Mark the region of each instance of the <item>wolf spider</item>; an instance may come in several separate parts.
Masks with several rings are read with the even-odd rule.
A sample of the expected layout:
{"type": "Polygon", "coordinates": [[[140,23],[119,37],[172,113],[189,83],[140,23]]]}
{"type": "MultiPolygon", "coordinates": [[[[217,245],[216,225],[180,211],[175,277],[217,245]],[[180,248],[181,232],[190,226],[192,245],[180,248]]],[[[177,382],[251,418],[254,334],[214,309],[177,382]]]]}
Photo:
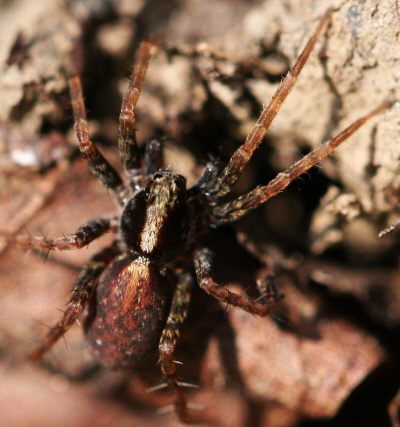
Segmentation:
{"type": "Polygon", "coordinates": [[[231,191],[254,151],[258,147],[281,106],[292,89],[315,44],[317,37],[331,16],[333,10],[328,10],[293,67],[287,75],[249,133],[243,145],[235,151],[226,167],[220,172],[215,161],[209,161],[196,185],[186,190],[186,178],[169,170],[156,171],[155,162],[162,145],[154,139],[146,143],[143,167],[136,140],[136,120],[134,111],[139,98],[144,77],[151,54],[151,42],[143,41],[138,51],[129,87],[123,101],[119,121],[119,151],[126,170],[127,180],[123,180],[90,140],[80,79],[75,70],[71,72],[68,80],[72,104],[77,141],[81,152],[92,170],[108,189],[114,192],[123,211],[120,216],[97,218],[85,224],[69,237],[56,238],[16,236],[17,244],[49,250],[65,250],[80,249],[111,230],[121,236],[113,245],[96,254],[80,273],[74,286],[68,306],[57,325],[49,331],[43,343],[30,354],[32,360],[39,360],[71,326],[89,303],[89,313],[84,329],[96,357],[106,365],[114,368],[129,367],[136,364],[158,345],[161,371],[174,396],[174,407],[180,420],[186,422],[194,420],[177,377],[174,354],[186,317],[192,288],[195,280],[190,267],[193,261],[199,287],[220,301],[261,317],[268,315],[272,306],[280,297],[274,290],[266,291],[264,304],[232,292],[214,282],[211,269],[211,251],[196,244],[196,237],[220,225],[237,220],[283,190],[294,180],[328,155],[371,117],[390,107],[393,102],[388,100],[376,109],[354,123],[338,136],[318,147],[271,181],[230,202],[224,202],[222,198],[231,191]]]}

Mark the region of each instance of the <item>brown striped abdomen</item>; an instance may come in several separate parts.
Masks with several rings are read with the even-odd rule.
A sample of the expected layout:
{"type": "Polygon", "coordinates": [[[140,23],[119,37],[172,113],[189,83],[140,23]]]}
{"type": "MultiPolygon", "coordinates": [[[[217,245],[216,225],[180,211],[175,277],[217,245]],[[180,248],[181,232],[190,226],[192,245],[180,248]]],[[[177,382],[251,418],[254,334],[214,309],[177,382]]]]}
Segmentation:
{"type": "Polygon", "coordinates": [[[156,348],[165,324],[167,310],[169,306],[168,301],[169,289],[164,277],[160,274],[158,266],[149,263],[148,259],[144,257],[139,257],[133,261],[125,256],[116,260],[102,275],[90,303],[91,307],[85,326],[87,337],[93,348],[94,355],[103,365],[115,368],[121,368],[133,366],[142,360],[145,355],[156,348]]]}

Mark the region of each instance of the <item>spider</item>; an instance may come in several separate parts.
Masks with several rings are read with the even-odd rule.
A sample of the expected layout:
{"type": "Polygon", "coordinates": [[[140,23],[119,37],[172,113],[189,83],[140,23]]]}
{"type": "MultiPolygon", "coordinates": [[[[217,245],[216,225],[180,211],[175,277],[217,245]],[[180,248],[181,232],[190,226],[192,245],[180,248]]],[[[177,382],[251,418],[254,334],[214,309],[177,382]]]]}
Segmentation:
{"type": "Polygon", "coordinates": [[[220,171],[215,160],[209,161],[197,183],[191,189],[186,189],[186,178],[169,170],[156,170],[155,162],[162,148],[159,140],[151,139],[145,145],[144,166],[140,157],[136,137],[136,119],[134,111],[140,95],[145,73],[151,56],[152,44],[144,40],[138,50],[129,87],[123,101],[119,121],[119,148],[126,175],[124,181],[90,140],[80,79],[76,70],[71,70],[68,79],[78,145],[83,156],[92,170],[108,189],[114,192],[123,213],[119,216],[97,218],[80,227],[72,236],[52,239],[44,237],[16,236],[16,242],[21,245],[48,250],[65,250],[80,249],[110,231],[120,236],[113,244],[95,255],[80,273],[73,288],[72,296],[58,324],[50,330],[42,344],[29,355],[32,360],[39,360],[71,326],[89,303],[89,312],[85,325],[85,332],[95,355],[104,365],[115,368],[127,368],[135,365],[158,346],[161,371],[169,388],[173,391],[175,411],[182,422],[190,422],[194,419],[177,376],[174,354],[187,314],[192,289],[196,281],[201,288],[220,301],[261,317],[268,315],[272,306],[282,297],[273,289],[266,290],[263,303],[232,292],[214,282],[212,275],[212,255],[209,249],[200,247],[195,240],[199,235],[223,224],[236,221],[283,190],[294,180],[328,155],[371,117],[390,107],[394,101],[388,101],[354,123],[336,137],[320,146],[271,181],[230,202],[224,201],[224,197],[231,191],[253,153],[262,141],[267,130],[295,83],[313,48],[317,38],[332,14],[330,8],[322,18],[303,51],[248,135],[243,145],[236,150],[225,167],[220,171]],[[194,272],[190,267],[194,261],[194,272]]]}

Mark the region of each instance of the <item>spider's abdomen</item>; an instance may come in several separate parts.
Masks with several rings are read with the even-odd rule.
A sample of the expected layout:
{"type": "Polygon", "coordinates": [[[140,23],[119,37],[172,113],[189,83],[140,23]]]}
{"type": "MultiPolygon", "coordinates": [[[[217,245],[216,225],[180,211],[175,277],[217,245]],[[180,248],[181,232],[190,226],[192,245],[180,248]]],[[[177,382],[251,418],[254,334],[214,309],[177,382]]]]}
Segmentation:
{"type": "Polygon", "coordinates": [[[85,326],[87,337],[93,348],[95,357],[104,365],[115,368],[132,367],[142,360],[145,355],[156,348],[166,319],[168,296],[169,289],[159,271],[157,266],[150,264],[146,258],[139,257],[133,261],[127,257],[123,257],[116,260],[102,275],[91,301],[89,315],[85,326]]]}
{"type": "Polygon", "coordinates": [[[145,189],[136,194],[127,204],[123,213],[121,221],[121,230],[122,236],[128,248],[132,251],[155,259],[164,263],[172,261],[185,252],[192,226],[192,215],[187,201],[186,186],[186,179],[182,176],[166,171],[156,173],[149,181],[145,189]]]}

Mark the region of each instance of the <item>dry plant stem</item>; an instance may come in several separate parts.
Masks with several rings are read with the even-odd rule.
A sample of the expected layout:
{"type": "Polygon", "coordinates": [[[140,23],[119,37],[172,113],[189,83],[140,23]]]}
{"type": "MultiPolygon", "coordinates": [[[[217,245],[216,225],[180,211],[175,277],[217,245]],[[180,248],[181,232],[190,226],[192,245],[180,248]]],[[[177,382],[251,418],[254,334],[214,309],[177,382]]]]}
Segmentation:
{"type": "Polygon", "coordinates": [[[216,208],[214,211],[217,218],[216,223],[232,222],[243,216],[283,190],[294,180],[312,167],[316,165],[319,161],[327,156],[344,141],[348,138],[369,119],[374,116],[389,108],[394,104],[395,100],[387,100],[380,106],[362,118],[358,120],[336,137],[317,148],[285,171],[279,174],[267,186],[259,187],[247,194],[240,197],[236,200],[216,208]]]}
{"type": "Polygon", "coordinates": [[[40,359],[54,344],[58,339],[64,335],[83,311],[88,302],[94,286],[98,278],[105,269],[121,252],[117,244],[105,249],[93,257],[91,261],[84,267],[79,275],[72,292],[72,296],[65,311],[62,316],[61,320],[53,327],[47,335],[43,343],[34,350],[29,356],[31,360],[36,361],[40,359]]]}
{"type": "Polygon", "coordinates": [[[227,166],[219,177],[213,194],[219,197],[226,195],[232,189],[247,163],[250,159],[254,151],[262,141],[271,123],[279,111],[286,98],[293,88],[301,71],[309,56],[315,44],[317,38],[322,29],[331,16],[333,9],[329,9],[322,18],[316,30],[291,70],[284,79],[271,100],[269,104],[262,112],[255,125],[249,133],[244,143],[232,156],[227,166]]]}
{"type": "Polygon", "coordinates": [[[119,120],[119,138],[118,142],[122,160],[125,165],[128,172],[140,168],[140,160],[136,138],[136,120],[134,111],[140,95],[143,81],[150,57],[151,42],[145,41],[141,43],[135,62],[129,87],[122,104],[119,120]]]}

